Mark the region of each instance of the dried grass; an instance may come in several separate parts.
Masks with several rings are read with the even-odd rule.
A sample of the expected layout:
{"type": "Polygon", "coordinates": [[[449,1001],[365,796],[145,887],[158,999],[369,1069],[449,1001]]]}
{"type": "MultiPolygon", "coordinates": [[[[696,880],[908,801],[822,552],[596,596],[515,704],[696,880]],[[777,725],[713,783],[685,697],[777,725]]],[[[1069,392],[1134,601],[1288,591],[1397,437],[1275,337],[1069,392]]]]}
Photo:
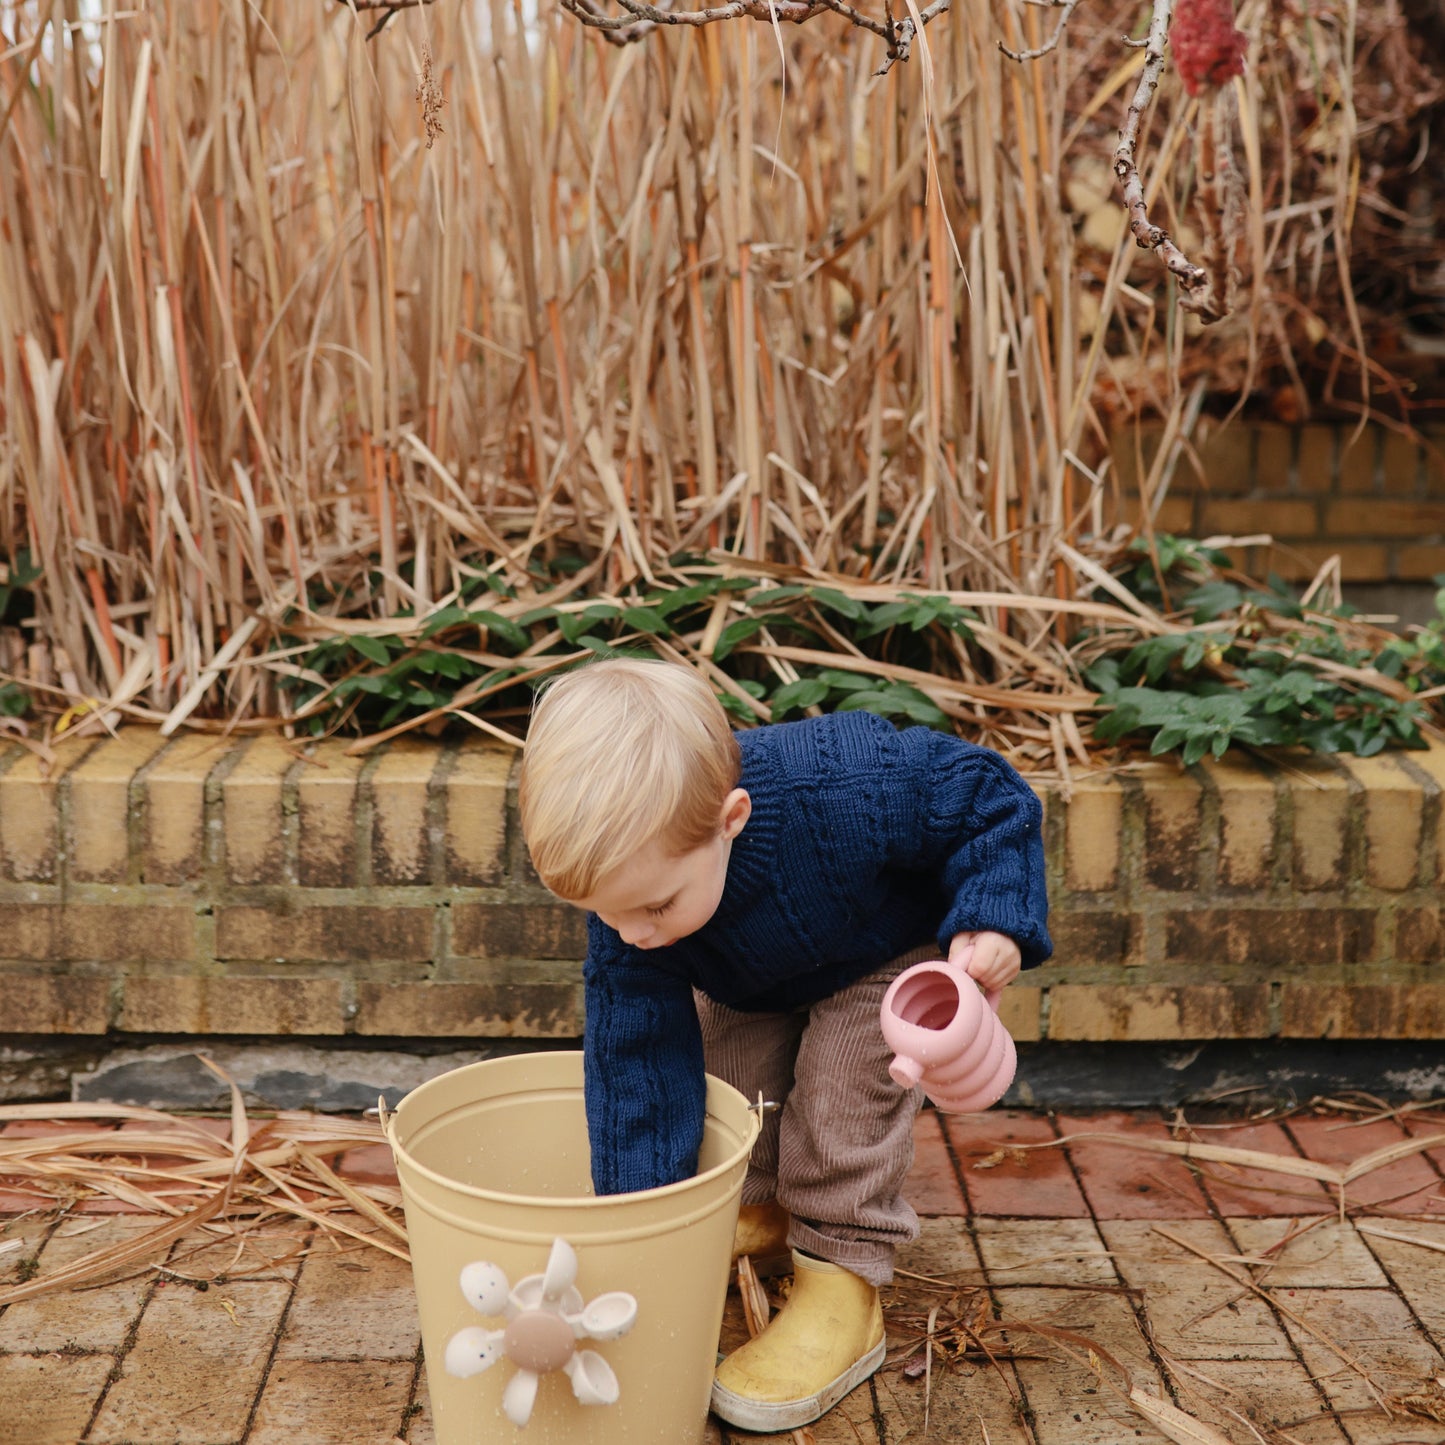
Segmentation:
{"type": "Polygon", "coordinates": [[[158,1267],[176,1241],[198,1230],[239,1241],[279,1220],[300,1220],[335,1238],[348,1238],[408,1261],[398,1187],[348,1181],[337,1174],[326,1161],[347,1150],[386,1143],[379,1122],[289,1111],[252,1119],[234,1084],[229,1137],[223,1139],[185,1116],[126,1106],[44,1104],[0,1106],[0,1121],[74,1122],[81,1127],[36,1137],[0,1135],[0,1179],[8,1188],[50,1200],[47,1211],[67,1212],[88,1201],[111,1199],[145,1214],[168,1216],[164,1222],[118,1244],[97,1250],[65,1268],[0,1290],[0,1307],[39,1295],[91,1285],[139,1265],[158,1267]]]}
{"type": "MultiPolygon", "coordinates": [[[[1352,78],[1399,54],[1397,11],[1333,1],[1310,7],[1311,50],[1247,5],[1244,23],[1260,35],[1237,122],[1251,198],[1249,305],[1207,340],[1181,324],[1149,256],[1082,240],[1087,216],[1116,203],[1088,188],[1136,64],[1117,38],[1133,24],[1127,6],[1081,7],[1056,53],[1018,65],[997,48],[1041,40],[1038,9],[1019,0],[955,6],[929,28],[920,64],[877,75],[873,38],[837,24],[790,27],[774,47],[750,24],[661,32],[619,53],[545,2],[534,25],[500,3],[409,8],[368,43],[369,18],[341,5],[150,1],[66,28],[56,6],[0,4],[0,342],[0,559],[27,550],[44,569],[32,629],[0,638],[0,669],[90,731],[129,717],[175,726],[252,726],[289,717],[277,636],[394,630],[440,609],[482,568],[518,587],[521,608],[565,594],[614,596],[665,572],[680,548],[870,585],[983,596],[985,688],[964,693],[973,718],[1020,716],[1051,760],[1072,736],[1031,694],[1071,717],[1079,664],[1067,641],[1107,557],[1105,432],[1119,412],[1155,408],[1186,438],[1193,377],[1226,391],[1275,359],[1299,369],[1291,318],[1324,327],[1327,355],[1357,356],[1360,327],[1321,313],[1356,215],[1384,216],[1354,184],[1354,114],[1397,136],[1434,94],[1416,65],[1389,114],[1352,107],[1352,78]],[[1326,88],[1301,161],[1274,127],[1279,103],[1326,88]],[[563,553],[583,569],[562,589],[546,570],[563,553]]],[[[1191,198],[1190,110],[1170,78],[1140,155],[1160,219],[1183,224],[1191,198]]],[[[1137,614],[1116,619],[1122,636],[1161,624],[1137,614]]],[[[960,682],[957,663],[939,663],[939,686],[960,682]]]]}

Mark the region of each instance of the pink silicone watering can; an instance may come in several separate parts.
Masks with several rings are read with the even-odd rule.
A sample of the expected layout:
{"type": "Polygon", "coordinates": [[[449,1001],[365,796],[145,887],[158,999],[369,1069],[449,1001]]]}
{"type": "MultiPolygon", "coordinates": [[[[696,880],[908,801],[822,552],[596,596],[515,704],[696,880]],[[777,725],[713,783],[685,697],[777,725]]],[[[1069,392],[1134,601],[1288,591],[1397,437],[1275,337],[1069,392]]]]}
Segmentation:
{"type": "Polygon", "coordinates": [[[899,975],[890,986],[881,1005],[882,1034],[896,1055],[889,1068],[893,1080],[906,1089],[919,1085],[938,1108],[947,1112],[976,1112],[986,1109],[1003,1097],[1014,1077],[1017,1059],[1013,1040],[996,1015],[998,992],[985,994],[962,967],[943,960],[916,964],[899,975]]]}

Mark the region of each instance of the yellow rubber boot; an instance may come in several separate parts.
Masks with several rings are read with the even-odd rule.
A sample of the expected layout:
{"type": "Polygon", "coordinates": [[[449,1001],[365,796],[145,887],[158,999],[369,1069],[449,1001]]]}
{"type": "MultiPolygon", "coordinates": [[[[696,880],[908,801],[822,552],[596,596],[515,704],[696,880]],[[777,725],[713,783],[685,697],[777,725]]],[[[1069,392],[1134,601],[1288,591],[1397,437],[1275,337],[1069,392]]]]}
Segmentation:
{"type": "Polygon", "coordinates": [[[717,1368],[711,1399],[711,1408],[723,1421],[761,1434],[793,1429],[816,1420],[881,1366],[885,1355],[884,1326],[878,1290],[854,1274],[794,1250],[794,1287],[786,1303],[760,1334],[725,1359],[717,1368]]]}
{"type": "Polygon", "coordinates": [[[756,1273],[760,1276],[786,1273],[791,1264],[787,1235],[791,1220],[790,1214],[773,1200],[762,1204],[741,1206],[732,1249],[732,1265],[743,1255],[750,1256],[756,1273]]]}

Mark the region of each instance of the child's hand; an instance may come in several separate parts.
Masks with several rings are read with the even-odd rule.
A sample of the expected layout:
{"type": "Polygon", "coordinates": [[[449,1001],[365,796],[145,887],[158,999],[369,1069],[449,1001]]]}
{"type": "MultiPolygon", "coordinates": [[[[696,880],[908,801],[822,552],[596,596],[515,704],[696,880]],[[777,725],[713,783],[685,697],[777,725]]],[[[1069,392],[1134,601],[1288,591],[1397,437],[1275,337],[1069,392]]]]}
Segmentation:
{"type": "Polygon", "coordinates": [[[949,951],[949,961],[963,968],[984,991],[992,992],[1002,989],[1016,977],[1021,967],[1020,947],[1010,938],[994,931],[961,932],[953,937],[949,951]]]}

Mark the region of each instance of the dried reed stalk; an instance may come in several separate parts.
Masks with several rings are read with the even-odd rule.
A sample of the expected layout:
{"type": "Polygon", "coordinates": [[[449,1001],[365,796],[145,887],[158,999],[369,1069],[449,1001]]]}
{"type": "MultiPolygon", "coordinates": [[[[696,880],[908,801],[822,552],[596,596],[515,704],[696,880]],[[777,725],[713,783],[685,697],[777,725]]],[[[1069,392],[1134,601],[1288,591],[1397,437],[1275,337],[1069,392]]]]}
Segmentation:
{"type": "MultiPolygon", "coordinates": [[[[69,24],[61,6],[0,6],[0,332],[0,559],[28,551],[41,564],[30,662],[4,667],[93,731],[129,716],[185,726],[296,721],[277,685],[293,664],[269,657],[281,635],[402,626],[444,607],[480,569],[509,578],[523,610],[553,593],[558,555],[576,556],[582,592],[615,595],[667,571],[679,548],[717,549],[740,565],[788,564],[882,588],[977,594],[991,637],[969,705],[976,720],[1021,718],[1051,757],[1067,732],[1014,695],[1041,655],[1068,698],[1080,663],[1068,645],[1109,544],[1105,437],[1121,404],[1181,415],[1181,377],[1204,365],[1173,336],[1126,243],[1102,256],[1079,236],[1087,205],[1071,182],[1104,162],[1136,63],[1117,44],[1133,13],[1118,4],[1074,12],[1051,50],[1025,0],[954,6],[917,35],[912,64],[873,75],[872,36],[843,26],[665,28],[620,52],[547,0],[532,20],[495,0],[485,7],[294,4],[258,11],[235,0],[144,0],[69,24]],[[1000,54],[1000,41],[1039,53],[1022,64],[1000,54]]],[[[1238,115],[1255,210],[1251,307],[1206,364],[1213,380],[1253,371],[1288,307],[1264,286],[1266,265],[1296,281],[1323,264],[1290,209],[1317,202],[1336,247],[1349,239],[1351,128],[1335,131],[1329,195],[1300,189],[1326,168],[1276,184],[1271,91],[1306,64],[1293,31],[1256,57],[1238,115]]],[[[1149,204],[1173,223],[1189,200],[1185,113],[1170,78],[1138,136],[1149,204]]],[[[1331,0],[1313,9],[1316,40],[1344,65],[1330,115],[1348,117],[1356,8],[1331,0]]]]}
{"type": "Polygon", "coordinates": [[[0,1106],[0,1121],[76,1121],[77,1129],[44,1137],[0,1136],[0,1182],[13,1189],[49,1198],[60,1211],[88,1198],[109,1197],[142,1211],[171,1217],[132,1239],[85,1255],[67,1268],[0,1290],[0,1307],[47,1293],[93,1283],[139,1264],[159,1264],[182,1236],[203,1229],[240,1235],[267,1219],[293,1218],[408,1260],[398,1187],[354,1182],[339,1177],[326,1160],[350,1148],[385,1142],[378,1122],[287,1111],[253,1120],[233,1080],[207,1062],[232,1091],[229,1137],[223,1140],[186,1117],[138,1107],[66,1104],[0,1106]],[[96,1128],[97,1124],[124,1124],[122,1129],[96,1128]]]}

